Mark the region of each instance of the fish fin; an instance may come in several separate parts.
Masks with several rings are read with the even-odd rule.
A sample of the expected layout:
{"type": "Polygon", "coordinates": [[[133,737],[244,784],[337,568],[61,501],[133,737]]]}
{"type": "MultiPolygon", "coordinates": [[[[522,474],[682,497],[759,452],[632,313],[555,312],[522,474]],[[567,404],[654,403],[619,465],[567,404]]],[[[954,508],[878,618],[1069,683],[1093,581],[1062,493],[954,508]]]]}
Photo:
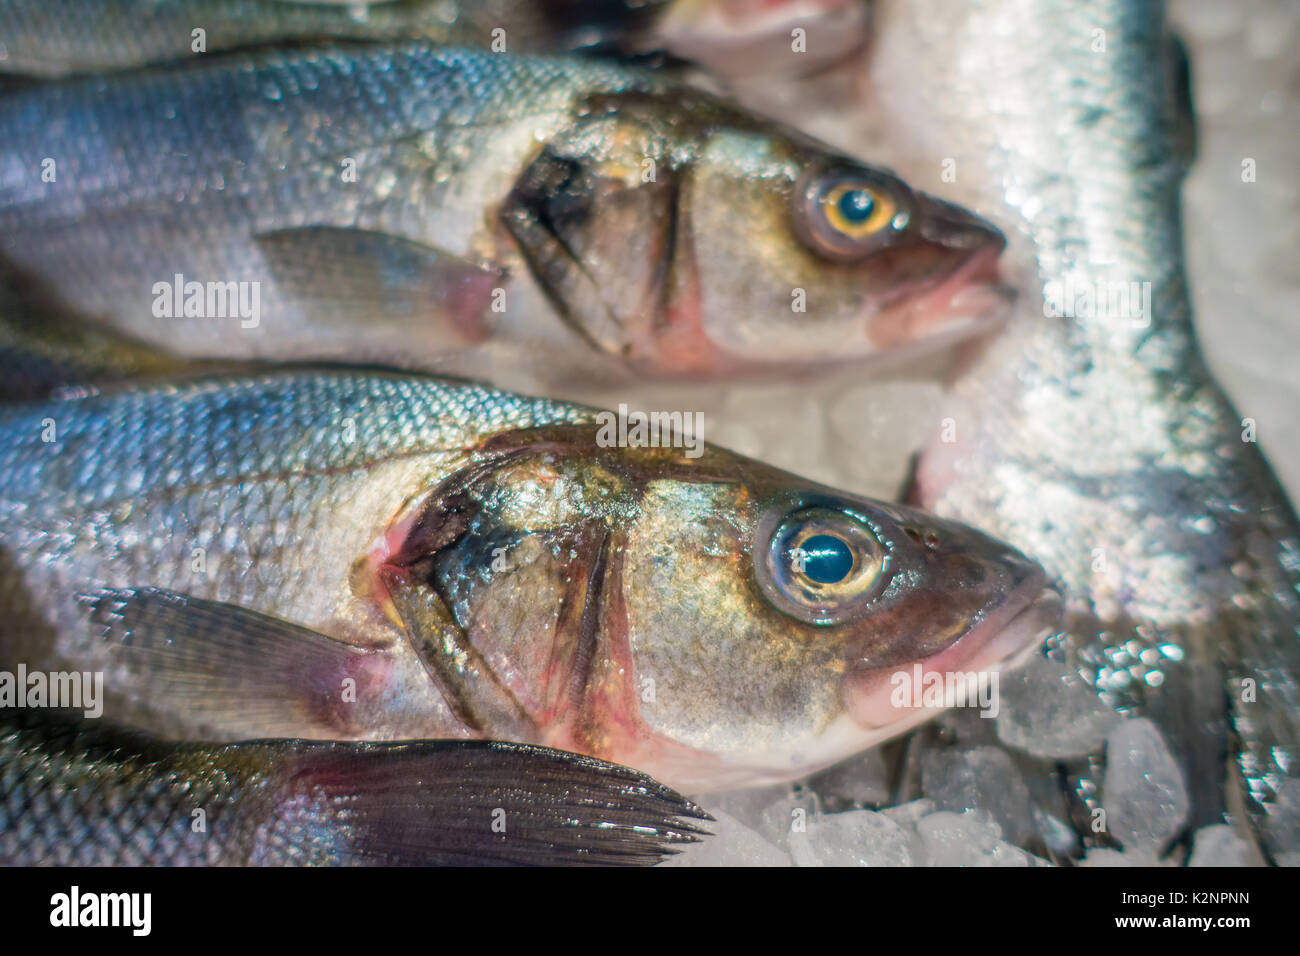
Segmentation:
{"type": "Polygon", "coordinates": [[[180,721],[187,732],[225,740],[253,737],[336,737],[355,732],[354,702],[384,683],[390,662],[385,654],[337,640],[319,632],[240,607],[156,588],[104,590],[81,596],[92,621],[103,628],[103,637],[112,642],[111,693],[128,698],[149,713],[180,721]]]}
{"type": "Polygon", "coordinates": [[[263,233],[256,238],[279,293],[300,304],[313,319],[336,325],[364,324],[373,336],[380,322],[396,326],[396,331],[433,338],[435,347],[457,348],[480,342],[490,334],[486,316],[497,289],[505,283],[503,274],[448,252],[387,233],[353,228],[310,226],[263,233]]]}
{"type": "Polygon", "coordinates": [[[42,284],[0,266],[0,401],[33,400],[56,396],[67,389],[92,387],[107,383],[173,374],[190,366],[185,360],[124,334],[108,329],[61,306],[42,284]]]}
{"type": "Polygon", "coordinates": [[[704,811],[644,774],[600,760],[536,746],[488,741],[422,741],[396,744],[320,744],[303,753],[280,807],[306,833],[325,828],[339,836],[341,863],[381,865],[651,865],[705,834],[698,822],[711,819],[704,811]],[[341,802],[347,806],[348,826],[340,833],[335,815],[341,802]]]}

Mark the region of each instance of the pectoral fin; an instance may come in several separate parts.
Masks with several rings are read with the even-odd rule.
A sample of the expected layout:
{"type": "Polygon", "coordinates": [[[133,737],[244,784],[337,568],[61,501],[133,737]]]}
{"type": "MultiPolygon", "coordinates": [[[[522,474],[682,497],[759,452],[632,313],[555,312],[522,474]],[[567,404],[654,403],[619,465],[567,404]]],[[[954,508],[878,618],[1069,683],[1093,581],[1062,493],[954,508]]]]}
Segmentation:
{"type": "Polygon", "coordinates": [[[384,652],[357,647],[303,627],[240,607],[155,588],[107,590],[83,596],[92,621],[103,627],[103,637],[112,643],[112,668],[106,678],[109,695],[124,699],[163,729],[227,740],[260,737],[347,737],[356,730],[356,702],[383,688],[391,664],[384,652]]]}
{"type": "Polygon", "coordinates": [[[504,276],[450,253],[391,234],[360,229],[314,226],[261,234],[256,240],[280,295],[299,305],[314,320],[336,326],[357,325],[373,334],[379,324],[396,324],[422,340],[432,339],[450,349],[483,341],[490,334],[486,318],[496,290],[504,285],[504,276]]]}
{"type": "Polygon", "coordinates": [[[342,863],[357,865],[651,865],[707,833],[700,824],[712,818],[698,807],[643,774],[596,759],[529,745],[480,741],[420,741],[401,744],[335,744],[303,745],[290,799],[284,801],[296,822],[311,830],[334,821],[318,819],[342,803],[348,810],[350,826],[336,837],[342,863]]]}

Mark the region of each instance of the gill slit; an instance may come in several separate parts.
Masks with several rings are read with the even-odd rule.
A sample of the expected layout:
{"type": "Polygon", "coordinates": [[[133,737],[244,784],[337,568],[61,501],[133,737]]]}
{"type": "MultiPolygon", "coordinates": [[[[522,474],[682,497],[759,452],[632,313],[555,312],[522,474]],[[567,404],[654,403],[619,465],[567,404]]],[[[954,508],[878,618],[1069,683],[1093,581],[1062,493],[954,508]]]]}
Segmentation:
{"type": "Polygon", "coordinates": [[[588,573],[585,589],[583,611],[580,619],[574,665],[570,680],[569,696],[571,704],[580,712],[591,679],[599,638],[605,579],[611,534],[608,528],[602,527],[594,561],[588,573]]]}

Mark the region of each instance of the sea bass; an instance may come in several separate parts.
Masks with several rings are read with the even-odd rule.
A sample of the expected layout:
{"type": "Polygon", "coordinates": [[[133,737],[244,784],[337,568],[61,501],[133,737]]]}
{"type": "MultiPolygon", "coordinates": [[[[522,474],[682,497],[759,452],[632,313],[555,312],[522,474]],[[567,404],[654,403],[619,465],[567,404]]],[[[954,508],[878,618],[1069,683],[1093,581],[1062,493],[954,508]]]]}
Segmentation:
{"type": "Polygon", "coordinates": [[[344,865],[649,865],[698,838],[707,814],[642,774],[596,760],[526,745],[473,741],[420,741],[395,744],[265,741],[218,745],[166,743],[96,722],[28,710],[0,710],[0,864],[81,866],[344,865]]]}
{"type": "Polygon", "coordinates": [[[983,534],[909,509],[846,495],[711,446],[672,441],[687,429],[626,414],[626,431],[605,412],[453,382],[376,372],[303,368],[241,379],[213,378],[0,410],[0,662],[47,670],[104,671],[108,718],[168,736],[229,741],[257,736],[376,740],[483,736],[541,744],[615,760],[690,792],[795,778],[894,735],[943,708],[940,699],[899,698],[899,673],[928,683],[1010,667],[1047,634],[1054,606],[1036,565],[983,534]]]}
{"type": "Polygon", "coordinates": [[[669,4],[664,0],[611,0],[596,7],[581,0],[360,0],[346,3],[302,0],[6,0],[0,4],[0,73],[47,77],[183,61],[201,56],[291,41],[428,39],[440,43],[483,47],[502,52],[553,52],[565,49],[619,50],[649,43],[648,29],[669,4]]]}
{"type": "MultiPolygon", "coordinates": [[[[1191,804],[1181,804],[1189,827],[1220,823],[1228,800],[1231,754],[1260,817],[1264,842],[1275,852],[1295,849],[1279,794],[1288,790],[1293,814],[1300,742],[1300,531],[1293,508],[1259,452],[1250,428],[1218,388],[1199,354],[1192,328],[1181,250],[1179,189],[1191,140],[1177,53],[1169,46],[1160,3],[1108,1],[979,0],[956,7],[940,0],[902,0],[881,5],[871,79],[890,135],[922,157],[952,157],[963,198],[1026,239],[1013,253],[1033,277],[1007,334],[993,342],[955,386],[950,415],[955,433],[933,443],[919,461],[915,501],[1011,541],[1039,560],[1065,593],[1068,637],[1054,652],[1092,686],[1106,705],[1153,718],[1181,765],[1191,804]]],[[[1084,772],[1078,791],[1088,811],[1106,808],[1084,772]]]]}
{"type": "Polygon", "coordinates": [[[61,306],[146,342],[193,356],[348,359],[431,368],[437,358],[496,336],[524,350],[583,351],[582,340],[616,364],[651,373],[704,376],[906,354],[978,333],[1001,321],[1006,299],[995,272],[1003,236],[962,209],[914,191],[894,176],[653,73],[582,59],[521,57],[443,48],[417,41],[386,47],[361,45],[264,52],[179,68],[42,84],[0,97],[0,260],[61,306]],[[511,275],[546,295],[561,319],[518,305],[511,275]]]}

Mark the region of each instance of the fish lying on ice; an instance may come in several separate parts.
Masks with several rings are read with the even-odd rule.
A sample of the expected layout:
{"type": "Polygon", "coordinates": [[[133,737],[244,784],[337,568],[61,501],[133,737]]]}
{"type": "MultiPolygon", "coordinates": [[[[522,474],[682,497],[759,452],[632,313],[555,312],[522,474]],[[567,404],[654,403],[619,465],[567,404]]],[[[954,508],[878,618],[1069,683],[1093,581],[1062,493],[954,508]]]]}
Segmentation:
{"type": "Polygon", "coordinates": [[[331,40],[388,41],[419,37],[440,43],[481,47],[501,52],[555,52],[567,49],[633,49],[652,43],[651,28],[667,7],[665,0],[610,0],[598,6],[578,0],[382,0],[339,3],[326,0],[158,0],[6,0],[0,7],[0,73],[47,77],[189,61],[204,56],[274,44],[331,40]]]}
{"type": "Polygon", "coordinates": [[[861,0],[613,0],[595,4],[582,0],[385,0],[338,3],[295,0],[8,0],[0,6],[0,35],[4,40],[0,73],[49,77],[186,61],[192,58],[274,44],[335,40],[386,41],[415,38],[513,53],[553,53],[567,50],[627,56],[665,52],[729,76],[750,76],[756,73],[814,73],[865,43],[868,6],[861,0]]]}
{"type": "Polygon", "coordinates": [[[167,736],[221,740],[268,736],[361,740],[479,736],[542,744],[615,760],[690,792],[797,778],[931,717],[944,702],[897,698],[897,675],[919,673],[926,681],[1011,667],[1047,635],[1056,608],[1036,564],[986,536],[924,513],[841,493],[690,438],[690,416],[645,435],[647,420],[510,394],[464,383],[372,371],[299,368],[234,379],[213,378],[0,408],[0,664],[105,672],[108,718],[167,736]]]}
{"type": "MultiPolygon", "coordinates": [[[[915,501],[1010,541],[1041,561],[1064,594],[1068,637],[1053,652],[1085,678],[1106,705],[1153,718],[1180,764],[1190,799],[1185,821],[1189,828],[1221,823],[1237,773],[1257,811],[1264,844],[1276,851],[1294,850],[1276,798],[1300,769],[1300,530],[1294,510],[1253,441],[1250,425],[1229,403],[1205,366],[1193,333],[1181,250],[1179,189],[1192,143],[1185,63],[1169,41],[1160,4],[1133,0],[974,0],[959,7],[937,0],[903,0],[879,5],[871,80],[889,137],[918,156],[951,158],[960,198],[1028,240],[1008,254],[1028,264],[1033,277],[1011,324],[956,384],[950,413],[956,440],[934,442],[919,460],[915,501]]],[[[1084,766],[1076,789],[1087,833],[1092,810],[1104,808],[1084,766]]]]}
{"type": "Polygon", "coordinates": [[[552,376],[596,362],[658,374],[704,377],[900,357],[969,337],[1001,323],[1008,299],[996,273],[1001,233],[958,207],[914,191],[898,178],[654,73],[591,60],[500,55],[412,41],[389,46],[361,45],[266,51],[188,66],[44,83],[0,96],[0,261],[61,308],[147,343],[191,356],[341,359],[434,368],[440,359],[486,340],[511,342],[523,354],[549,349],[552,376]],[[556,309],[520,308],[511,276],[545,296],[556,309]]]}

